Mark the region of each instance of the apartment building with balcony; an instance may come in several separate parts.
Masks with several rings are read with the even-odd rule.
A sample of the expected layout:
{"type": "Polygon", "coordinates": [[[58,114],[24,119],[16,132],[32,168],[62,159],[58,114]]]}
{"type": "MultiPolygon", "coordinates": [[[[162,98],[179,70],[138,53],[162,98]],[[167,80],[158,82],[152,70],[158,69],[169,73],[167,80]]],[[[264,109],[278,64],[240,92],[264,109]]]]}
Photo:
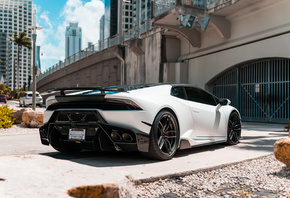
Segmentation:
{"type": "MultiPolygon", "coordinates": [[[[6,38],[6,45],[5,42],[5,38],[12,37],[14,31],[18,34],[22,32],[27,32],[27,37],[32,38],[32,31],[25,28],[27,26],[35,25],[35,12],[33,8],[33,4],[32,0],[0,0],[0,32],[1,36],[0,40],[1,44],[1,56],[2,63],[0,63],[0,70],[1,74],[4,78],[5,83],[9,88],[13,88],[12,83],[14,80],[14,61],[17,57],[17,46],[12,42],[8,42],[6,38]],[[4,52],[3,48],[5,48],[5,44],[7,52],[4,52]],[[5,68],[5,75],[4,72],[4,66],[5,68]]],[[[20,48],[20,58],[19,62],[20,72],[19,80],[20,84],[20,87],[22,87],[24,83],[28,81],[28,76],[31,75],[31,51],[25,48],[20,48]]]]}

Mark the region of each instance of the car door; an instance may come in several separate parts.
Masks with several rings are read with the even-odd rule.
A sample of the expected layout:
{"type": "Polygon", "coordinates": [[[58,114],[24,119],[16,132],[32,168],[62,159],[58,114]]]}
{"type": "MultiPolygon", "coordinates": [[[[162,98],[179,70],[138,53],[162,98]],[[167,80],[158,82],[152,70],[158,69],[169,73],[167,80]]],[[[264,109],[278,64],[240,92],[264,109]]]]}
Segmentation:
{"type": "Polygon", "coordinates": [[[192,138],[196,140],[206,140],[215,141],[223,138],[224,134],[221,130],[222,129],[221,124],[221,116],[220,112],[216,110],[217,102],[215,98],[210,94],[203,90],[193,87],[185,87],[186,95],[187,93],[188,104],[191,110],[192,117],[194,125],[194,132],[192,138]]]}

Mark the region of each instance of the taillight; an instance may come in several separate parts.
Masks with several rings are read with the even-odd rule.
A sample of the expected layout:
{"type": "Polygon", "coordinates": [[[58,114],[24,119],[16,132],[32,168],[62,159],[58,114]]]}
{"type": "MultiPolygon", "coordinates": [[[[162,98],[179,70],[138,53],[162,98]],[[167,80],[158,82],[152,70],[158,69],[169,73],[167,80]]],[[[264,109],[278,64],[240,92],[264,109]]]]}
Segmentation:
{"type": "Polygon", "coordinates": [[[133,101],[128,99],[107,99],[106,101],[107,103],[120,104],[129,105],[127,106],[131,107],[132,110],[142,110],[142,108],[137,104],[133,101]]]}

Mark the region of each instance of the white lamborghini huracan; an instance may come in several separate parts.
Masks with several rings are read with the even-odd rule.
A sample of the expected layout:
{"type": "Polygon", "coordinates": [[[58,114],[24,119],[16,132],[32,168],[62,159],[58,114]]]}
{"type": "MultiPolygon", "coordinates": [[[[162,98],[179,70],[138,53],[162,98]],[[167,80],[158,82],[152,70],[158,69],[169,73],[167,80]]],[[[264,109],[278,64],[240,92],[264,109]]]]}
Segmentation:
{"type": "Polygon", "coordinates": [[[121,86],[107,87],[109,88],[88,87],[66,88],[55,90],[60,91],[59,95],[48,98],[46,102],[47,108],[44,114],[44,123],[39,130],[42,144],[51,146],[61,152],[76,152],[86,149],[100,151],[138,151],[154,159],[163,160],[171,159],[174,155],[177,149],[185,149],[199,146],[225,142],[229,144],[237,144],[241,136],[241,120],[240,115],[237,109],[229,105],[230,101],[227,99],[219,99],[213,95],[201,89],[185,84],[142,84],[144,85],[121,86]],[[69,94],[66,92],[79,90],[79,92],[69,94]]]}

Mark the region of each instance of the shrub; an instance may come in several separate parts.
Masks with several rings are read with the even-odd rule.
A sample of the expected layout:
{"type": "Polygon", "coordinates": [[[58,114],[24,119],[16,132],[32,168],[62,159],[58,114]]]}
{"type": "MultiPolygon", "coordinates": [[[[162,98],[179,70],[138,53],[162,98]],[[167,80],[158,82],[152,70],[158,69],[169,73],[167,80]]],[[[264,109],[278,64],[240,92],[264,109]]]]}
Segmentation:
{"type": "Polygon", "coordinates": [[[13,124],[15,119],[13,118],[11,114],[13,110],[14,109],[10,109],[8,105],[4,105],[0,106],[0,128],[11,128],[13,124]]]}

